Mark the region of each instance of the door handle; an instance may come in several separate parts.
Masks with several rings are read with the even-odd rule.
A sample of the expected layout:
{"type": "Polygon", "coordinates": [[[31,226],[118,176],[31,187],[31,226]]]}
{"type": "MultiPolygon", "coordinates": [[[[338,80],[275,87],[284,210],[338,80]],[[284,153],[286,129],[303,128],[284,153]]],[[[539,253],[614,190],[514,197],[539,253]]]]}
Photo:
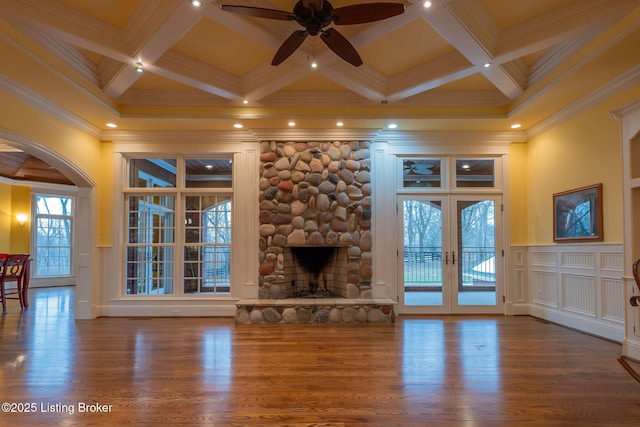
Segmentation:
{"type": "Polygon", "coordinates": [[[452,251],[452,265],[455,265],[455,251],[452,251]]]}
{"type": "Polygon", "coordinates": [[[448,265],[449,261],[449,253],[447,252],[445,252],[445,264],[448,265]]]}

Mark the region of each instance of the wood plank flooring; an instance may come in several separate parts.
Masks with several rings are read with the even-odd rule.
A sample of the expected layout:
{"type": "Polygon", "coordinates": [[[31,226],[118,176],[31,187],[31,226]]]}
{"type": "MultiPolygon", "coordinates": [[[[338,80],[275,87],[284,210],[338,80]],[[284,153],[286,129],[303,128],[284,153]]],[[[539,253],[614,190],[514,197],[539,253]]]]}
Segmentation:
{"type": "Polygon", "coordinates": [[[9,403],[0,414],[0,425],[135,426],[515,426],[640,426],[640,385],[619,365],[620,345],[525,316],[468,316],[400,317],[393,325],[234,325],[232,318],[106,318],[78,321],[73,320],[73,290],[67,287],[32,291],[30,308],[23,312],[10,300],[8,313],[0,318],[0,401],[9,403]]]}

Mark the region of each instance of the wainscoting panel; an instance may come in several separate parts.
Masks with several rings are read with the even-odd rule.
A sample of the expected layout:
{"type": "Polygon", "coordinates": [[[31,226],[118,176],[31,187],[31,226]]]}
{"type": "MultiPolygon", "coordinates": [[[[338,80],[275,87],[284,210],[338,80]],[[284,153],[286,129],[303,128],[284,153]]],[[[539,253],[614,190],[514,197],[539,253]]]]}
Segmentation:
{"type": "Polygon", "coordinates": [[[594,276],[581,276],[569,274],[562,274],[562,293],[563,309],[565,310],[595,317],[597,308],[596,305],[596,289],[594,276]]]}
{"type": "Polygon", "coordinates": [[[603,278],[601,282],[602,318],[611,321],[624,325],[624,304],[618,303],[621,301],[625,302],[624,289],[624,283],[621,279],[603,278]]]}
{"type": "MultiPolygon", "coordinates": [[[[623,245],[599,244],[590,244],[550,245],[528,247],[528,266],[527,285],[529,298],[529,314],[595,335],[621,342],[624,337],[624,314],[625,306],[623,274],[623,245]]],[[[511,277],[517,277],[520,266],[514,265],[511,277]]],[[[517,279],[513,285],[518,293],[520,284],[517,279]]],[[[519,246],[515,251],[523,249],[519,246]]]]}
{"type": "Polygon", "coordinates": [[[531,272],[532,278],[531,282],[534,286],[532,288],[532,294],[534,297],[533,301],[537,304],[552,307],[558,307],[559,296],[558,289],[558,278],[557,274],[550,272],[535,271],[531,272]]]}

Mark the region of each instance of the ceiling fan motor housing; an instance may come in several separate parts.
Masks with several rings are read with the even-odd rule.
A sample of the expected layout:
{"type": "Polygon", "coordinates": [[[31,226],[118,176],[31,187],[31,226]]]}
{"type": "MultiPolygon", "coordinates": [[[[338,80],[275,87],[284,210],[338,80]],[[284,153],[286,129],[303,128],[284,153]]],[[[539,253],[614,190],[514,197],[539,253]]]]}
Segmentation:
{"type": "Polygon", "coordinates": [[[296,17],[296,21],[307,30],[308,34],[312,36],[315,36],[321,33],[323,28],[331,24],[333,20],[331,14],[333,7],[329,1],[325,0],[323,3],[322,10],[318,11],[315,10],[315,6],[311,3],[311,7],[307,7],[300,1],[297,2],[293,11],[296,17]]]}

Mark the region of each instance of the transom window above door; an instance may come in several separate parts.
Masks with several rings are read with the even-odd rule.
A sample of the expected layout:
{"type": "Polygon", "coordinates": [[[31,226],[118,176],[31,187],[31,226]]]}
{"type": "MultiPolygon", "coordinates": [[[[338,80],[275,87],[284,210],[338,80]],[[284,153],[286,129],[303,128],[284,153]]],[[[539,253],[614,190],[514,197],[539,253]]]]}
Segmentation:
{"type": "Polygon", "coordinates": [[[399,168],[401,172],[401,178],[398,190],[415,191],[453,191],[457,189],[465,192],[490,189],[498,190],[501,186],[500,172],[501,158],[451,157],[412,157],[399,159],[399,168]]]}

